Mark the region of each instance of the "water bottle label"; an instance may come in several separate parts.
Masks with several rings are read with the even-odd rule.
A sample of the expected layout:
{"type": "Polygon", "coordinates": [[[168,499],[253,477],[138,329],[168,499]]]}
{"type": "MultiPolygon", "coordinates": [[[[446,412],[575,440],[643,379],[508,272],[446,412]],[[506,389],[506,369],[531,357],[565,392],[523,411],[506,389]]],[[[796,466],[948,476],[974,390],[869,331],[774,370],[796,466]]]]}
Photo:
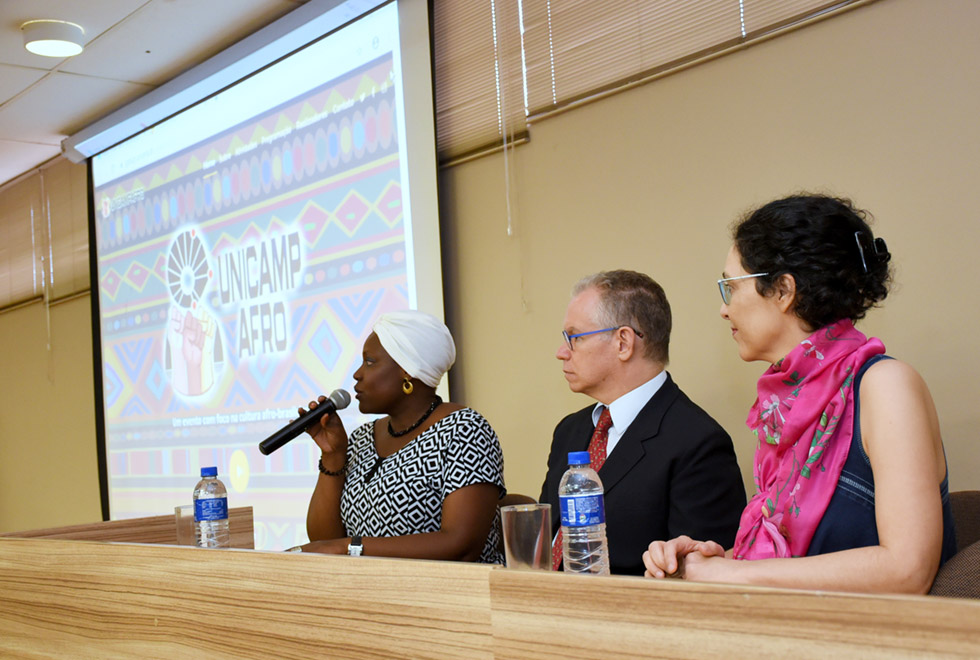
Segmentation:
{"type": "Polygon", "coordinates": [[[210,521],[227,519],[228,515],[227,504],[227,498],[217,498],[213,499],[200,499],[195,501],[195,521],[210,521]]]}
{"type": "Polygon", "coordinates": [[[576,527],[596,525],[605,523],[603,494],[591,494],[593,495],[565,496],[560,496],[561,524],[567,527],[576,527]]]}

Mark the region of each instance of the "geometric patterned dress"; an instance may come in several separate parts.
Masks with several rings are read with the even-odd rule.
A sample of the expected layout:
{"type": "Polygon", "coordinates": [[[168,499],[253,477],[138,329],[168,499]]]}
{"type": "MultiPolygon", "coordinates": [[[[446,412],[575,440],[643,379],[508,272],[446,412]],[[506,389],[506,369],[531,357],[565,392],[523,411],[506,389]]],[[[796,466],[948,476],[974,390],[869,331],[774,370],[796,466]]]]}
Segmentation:
{"type": "MultiPolygon", "coordinates": [[[[503,456],[497,435],[484,417],[472,409],[464,408],[448,415],[428,428],[397,452],[383,459],[378,456],[374,442],[374,422],[369,422],[359,427],[351,434],[347,450],[348,471],[341,499],[341,520],[349,537],[355,533],[367,537],[386,537],[438,531],[441,525],[442,503],[449,494],[465,486],[482,483],[491,483],[499,487],[501,497],[506,493],[503,478],[503,456]]],[[[502,564],[503,556],[499,551],[500,525],[498,508],[494,521],[480,557],[479,562],[502,564]]]]}

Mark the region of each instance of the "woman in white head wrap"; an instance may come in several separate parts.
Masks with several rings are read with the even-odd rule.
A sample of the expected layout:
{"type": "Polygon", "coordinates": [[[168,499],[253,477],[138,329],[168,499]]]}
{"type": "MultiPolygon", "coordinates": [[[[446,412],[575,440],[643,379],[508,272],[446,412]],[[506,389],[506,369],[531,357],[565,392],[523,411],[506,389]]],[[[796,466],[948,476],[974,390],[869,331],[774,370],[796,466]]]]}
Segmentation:
{"type": "Polygon", "coordinates": [[[464,560],[500,563],[498,499],[504,495],[502,452],[496,434],[485,419],[474,410],[439,398],[435,390],[456,359],[455,343],[447,327],[435,316],[412,310],[382,314],[364,344],[361,364],[353,375],[360,412],[384,415],[357,428],[348,438],[337,414],[327,414],[309,432],[321,450],[320,475],[309,506],[307,526],[310,543],[301,548],[308,552],[464,560]]]}
{"type": "Polygon", "coordinates": [[[374,331],[382,347],[406,373],[411,378],[416,378],[429,387],[436,388],[444,375],[454,363],[456,355],[455,344],[447,327],[434,316],[419,311],[401,311],[382,315],[375,324],[374,331]]]}

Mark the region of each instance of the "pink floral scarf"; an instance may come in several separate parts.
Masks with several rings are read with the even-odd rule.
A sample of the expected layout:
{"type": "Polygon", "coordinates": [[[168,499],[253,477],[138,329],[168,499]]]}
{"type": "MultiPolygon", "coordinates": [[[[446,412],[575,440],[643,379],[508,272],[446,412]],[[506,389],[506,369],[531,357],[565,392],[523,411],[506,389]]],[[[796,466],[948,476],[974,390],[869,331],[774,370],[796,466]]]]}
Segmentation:
{"type": "Polygon", "coordinates": [[[884,344],[876,338],[869,339],[855,328],[848,318],[818,330],[765,372],[758,382],[758,397],[745,422],[758,438],[754,469],[757,492],[743,511],[732,555],[738,560],[804,556],[832,497],[849,450],[853,433],[853,379],[862,364],[871,357],[885,352],[884,344]]]}

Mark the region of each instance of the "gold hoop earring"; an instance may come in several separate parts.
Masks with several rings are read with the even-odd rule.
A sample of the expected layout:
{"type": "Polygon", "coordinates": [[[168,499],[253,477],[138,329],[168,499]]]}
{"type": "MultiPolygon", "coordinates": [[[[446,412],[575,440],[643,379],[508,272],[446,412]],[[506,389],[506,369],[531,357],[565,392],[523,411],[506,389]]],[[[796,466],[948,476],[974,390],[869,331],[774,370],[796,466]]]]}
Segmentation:
{"type": "Polygon", "coordinates": [[[406,376],[403,380],[402,389],[405,395],[411,395],[414,390],[414,386],[410,379],[406,376]]]}

